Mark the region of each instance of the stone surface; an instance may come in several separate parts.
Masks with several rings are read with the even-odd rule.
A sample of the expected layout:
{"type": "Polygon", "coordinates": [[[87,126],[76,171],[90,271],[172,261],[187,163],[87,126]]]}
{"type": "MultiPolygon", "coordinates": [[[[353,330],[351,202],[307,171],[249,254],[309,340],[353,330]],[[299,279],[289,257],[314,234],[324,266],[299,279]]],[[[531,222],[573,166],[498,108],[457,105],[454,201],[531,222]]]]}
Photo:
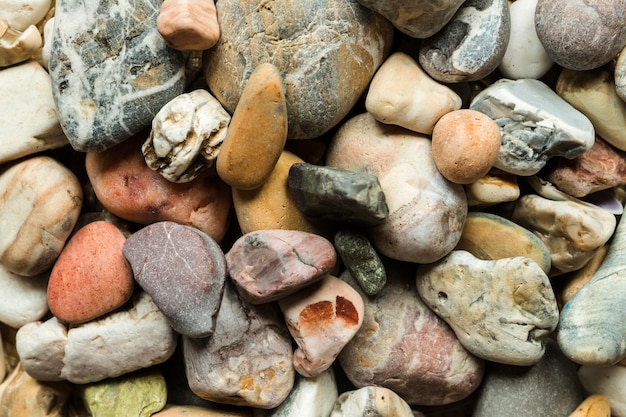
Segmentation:
{"type": "Polygon", "coordinates": [[[226,183],[237,189],[249,190],[258,188],[267,180],[275,166],[285,146],[288,128],[286,94],[280,72],[274,64],[264,63],[256,67],[248,79],[245,87],[242,92],[234,112],[218,156],[216,166],[218,174],[226,183]]]}
{"type": "Polygon", "coordinates": [[[27,28],[23,31],[16,30],[5,20],[0,17],[0,68],[24,62],[36,56],[42,45],[42,39],[41,35],[36,27],[32,25],[27,28]]]}
{"type": "Polygon", "coordinates": [[[390,389],[382,387],[369,386],[361,388],[357,390],[344,392],[340,396],[335,402],[330,417],[350,417],[363,416],[398,417],[413,417],[414,415],[409,405],[403,399],[390,389]]]}
{"type": "Polygon", "coordinates": [[[44,322],[35,322],[29,323],[19,329],[16,336],[16,347],[26,372],[33,377],[41,381],[52,381],[65,380],[77,384],[83,384],[117,376],[164,362],[171,356],[176,347],[177,335],[172,329],[164,316],[146,293],[140,292],[133,297],[131,308],[124,310],[120,310],[101,319],[68,329],[60,323],[54,317],[44,322]]]}
{"type": "Polygon", "coordinates": [[[231,118],[218,101],[207,90],[197,89],[187,93],[181,94],[162,107],[152,121],[152,128],[149,136],[142,146],[142,151],[147,165],[152,169],[158,172],[165,178],[173,182],[189,182],[196,178],[200,173],[214,164],[227,131],[231,118]]]}
{"type": "Polygon", "coordinates": [[[568,273],[559,280],[563,282],[560,287],[561,292],[557,294],[557,299],[559,300],[561,309],[586,283],[590,281],[593,276],[599,268],[604,260],[611,244],[606,244],[596,251],[596,252],[589,262],[582,269],[568,273]]]}
{"type": "Polygon", "coordinates": [[[181,225],[174,222],[157,222],[141,229],[130,236],[123,245],[122,253],[130,263],[136,281],[152,299],[159,309],[167,318],[173,329],[182,334],[191,337],[208,337],[214,332],[216,315],[220,307],[227,269],[224,254],[216,241],[201,231],[190,226],[181,225]]]}
{"type": "Polygon", "coordinates": [[[389,51],[393,33],[393,26],[380,15],[360,5],[356,0],[307,1],[274,0],[261,9],[254,3],[238,0],[221,0],[216,4],[221,33],[219,41],[206,55],[206,80],[212,92],[229,112],[233,112],[250,75],[259,64],[267,62],[274,64],[280,72],[285,86],[288,118],[288,138],[314,139],[326,132],[342,120],[365,91],[373,75],[389,51]]]}
{"type": "Polygon", "coordinates": [[[49,0],[2,0],[0,3],[0,19],[5,19],[13,27],[18,30],[22,31],[31,25],[35,25],[41,21],[47,14],[51,6],[52,2],[49,0]]]}
{"type": "Polygon", "coordinates": [[[594,253],[610,239],[616,227],[616,217],[607,210],[587,203],[571,201],[554,201],[535,194],[528,194],[523,196],[516,202],[512,216],[513,221],[530,230],[542,240],[550,252],[552,267],[564,272],[580,269],[593,257],[594,253]]]}
{"type": "Polygon", "coordinates": [[[615,62],[614,73],[614,80],[616,93],[622,100],[626,100],[626,55],[622,50],[617,57],[615,62]]]}
{"type": "Polygon", "coordinates": [[[51,312],[59,321],[72,325],[88,322],[114,310],[125,304],[130,298],[133,292],[135,283],[130,265],[121,253],[126,238],[116,226],[104,221],[97,221],[88,224],[76,232],[68,241],[53,267],[48,284],[48,303],[51,312]]]}
{"type": "Polygon", "coordinates": [[[468,0],[463,3],[454,16],[441,30],[421,43],[419,51],[419,63],[428,74],[434,79],[442,82],[453,83],[465,81],[475,81],[483,78],[495,70],[501,62],[506,50],[510,33],[510,17],[507,0],[468,0]]]}
{"type": "Polygon", "coordinates": [[[583,401],[576,410],[571,413],[568,417],[611,417],[611,408],[609,399],[605,396],[601,394],[592,394],[583,401]]]}
{"type": "Polygon", "coordinates": [[[541,361],[530,367],[496,364],[491,365],[485,375],[483,383],[477,393],[476,401],[471,416],[476,417],[491,417],[504,416],[535,417],[539,415],[549,417],[561,417],[569,415],[582,402],[585,397],[582,386],[577,378],[577,367],[560,352],[554,341],[549,338],[546,347],[546,352],[541,361]]]}
{"type": "Polygon", "coordinates": [[[100,1],[86,4],[72,0],[63,0],[56,3],[53,41],[49,65],[53,93],[61,125],[72,147],[79,151],[102,151],[124,141],[147,127],[162,106],[183,92],[185,79],[183,57],[181,52],[168,48],[155,26],[161,2],[146,0],[131,2],[100,1]]]}
{"type": "Polygon", "coordinates": [[[492,206],[501,203],[516,201],[520,195],[520,188],[517,180],[517,176],[494,168],[483,177],[472,183],[464,186],[468,202],[469,208],[482,208],[492,206]]]}
{"type": "Polygon", "coordinates": [[[509,4],[509,8],[511,20],[510,35],[506,50],[498,68],[504,77],[512,79],[532,78],[538,79],[544,76],[550,69],[554,63],[538,38],[535,28],[535,12],[538,0],[517,0],[509,4]]]}
{"type": "Polygon", "coordinates": [[[558,64],[565,68],[578,71],[590,70],[606,64],[614,58],[626,44],[626,27],[625,23],[626,7],[625,3],[603,0],[586,1],[552,0],[539,0],[536,7],[535,18],[535,29],[538,37],[552,59],[558,64]],[[577,27],[581,29],[573,32],[571,27],[577,27]]]}
{"type": "Polygon", "coordinates": [[[304,290],[279,300],[278,303],[283,314],[289,330],[298,347],[294,353],[293,363],[296,370],[300,375],[307,377],[315,377],[330,367],[343,348],[354,336],[358,331],[363,323],[364,305],[362,298],[349,284],[331,275],[326,275],[321,280],[304,290]]]}
{"type": "Polygon", "coordinates": [[[335,250],[331,242],[321,236],[306,232],[294,230],[261,230],[248,233],[236,240],[226,255],[229,275],[233,282],[240,296],[249,303],[256,304],[271,302],[292,294],[302,288],[320,279],[334,267],[337,259],[335,250]]]}
{"type": "Polygon", "coordinates": [[[364,233],[351,229],[341,229],[334,235],[334,245],[344,265],[351,275],[358,283],[361,288],[369,297],[378,294],[384,287],[386,283],[386,273],[384,265],[379,256],[364,233]]]}
{"type": "Polygon", "coordinates": [[[347,271],[340,276],[361,293],[365,304],[365,316],[360,330],[339,355],[340,364],[349,380],[358,388],[373,385],[390,388],[411,405],[438,405],[449,404],[467,398],[479,385],[483,377],[484,361],[475,357],[463,347],[450,327],[430,310],[418,296],[414,281],[415,268],[413,264],[387,260],[387,286],[375,297],[367,297],[347,271]]]}
{"type": "Polygon", "coordinates": [[[200,397],[215,402],[268,409],[277,407],[287,398],[294,384],[295,372],[292,363],[293,355],[290,338],[276,306],[272,304],[253,306],[239,299],[233,287],[226,282],[222,303],[218,313],[214,335],[207,338],[194,339],[183,337],[183,350],[185,361],[185,370],[189,385],[193,392],[200,397]]]}
{"type": "Polygon", "coordinates": [[[458,94],[449,88],[433,80],[419,65],[413,58],[402,52],[395,52],[385,60],[374,76],[370,84],[365,101],[366,110],[377,120],[383,123],[397,125],[420,133],[431,134],[435,124],[444,114],[461,108],[462,101],[458,94]]]}
{"type": "MultiPolygon", "coordinates": [[[[603,415],[599,409],[596,415],[601,416],[609,416],[620,417],[626,415],[626,402],[624,399],[624,388],[626,381],[626,367],[619,365],[613,365],[615,366],[603,367],[581,366],[578,371],[578,376],[586,392],[594,394],[590,399],[596,398],[598,403],[597,407],[604,411],[603,415]],[[609,410],[606,409],[609,405],[609,410]]],[[[587,414],[591,416],[596,414],[587,414]]]]}
{"type": "Polygon", "coordinates": [[[366,231],[373,245],[381,254],[399,260],[420,263],[434,262],[447,254],[456,244],[460,237],[467,212],[467,203],[462,186],[449,182],[438,171],[432,158],[431,141],[428,137],[396,126],[381,124],[366,112],[348,120],[331,140],[327,154],[326,165],[377,175],[390,213],[385,222],[366,231]]]}
{"type": "Polygon", "coordinates": [[[0,254],[0,263],[8,270],[19,275],[32,276],[41,274],[54,264],[73,228],[81,211],[83,194],[79,180],[69,169],[53,158],[46,156],[37,156],[28,158],[9,166],[0,173],[0,254]]]}
{"type": "Polygon", "coordinates": [[[174,405],[168,404],[160,411],[152,415],[154,417],[252,417],[252,415],[247,409],[242,409],[237,411],[221,410],[214,410],[196,406],[174,405]]]}
{"type": "Polygon", "coordinates": [[[146,166],[140,147],[146,136],[139,135],[134,138],[103,152],[89,152],[86,156],[86,170],[93,189],[100,203],[110,212],[123,219],[145,225],[161,221],[171,221],[195,227],[219,242],[223,237],[228,226],[232,201],[229,187],[221,181],[214,171],[207,171],[189,183],[172,183],[146,166]]]}
{"type": "Polygon", "coordinates": [[[432,147],[433,159],[437,168],[445,178],[454,183],[463,184],[473,183],[486,175],[496,162],[502,139],[499,126],[489,117],[483,113],[474,110],[464,109],[449,112],[441,117],[436,123],[432,133],[432,147]]]}
{"type": "Polygon", "coordinates": [[[163,408],[166,404],[167,394],[165,379],[157,369],[153,368],[149,370],[139,371],[114,378],[79,386],[78,390],[87,410],[95,417],[115,417],[124,415],[142,417],[149,417],[163,408]]]}
{"type": "Polygon", "coordinates": [[[16,275],[0,265],[0,322],[4,323],[16,329],[30,322],[42,319],[48,312],[47,294],[48,276],[47,272],[36,276],[28,277],[16,275]]]}
{"type": "Polygon", "coordinates": [[[487,114],[501,127],[502,143],[495,167],[507,172],[523,176],[533,175],[541,169],[549,159],[555,156],[562,156],[570,159],[578,156],[590,149],[594,142],[595,136],[594,127],[587,117],[573,107],[560,97],[543,82],[532,79],[509,80],[501,79],[483,90],[472,100],[470,108],[487,114]]]}
{"type": "Polygon", "coordinates": [[[321,166],[305,163],[295,163],[289,168],[288,186],[295,203],[302,212],[313,221],[322,223],[333,222],[340,224],[351,224],[364,227],[374,226],[383,222],[389,214],[383,191],[377,177],[373,174],[325,166],[321,166]]]}
{"type": "Polygon", "coordinates": [[[621,306],[626,298],[626,286],[623,281],[626,271],[623,260],[626,234],[626,222],[621,218],[613,237],[608,251],[604,260],[589,282],[582,287],[569,301],[562,309],[557,335],[558,342],[565,355],[573,361],[582,365],[595,366],[607,366],[615,364],[626,357],[626,318],[620,316],[624,310],[621,306]]]}
{"type": "Polygon", "coordinates": [[[213,47],[219,39],[220,32],[214,0],[203,1],[193,0],[167,0],[162,3],[157,20],[157,29],[169,47],[183,51],[201,51],[213,47]]]}
{"type": "Polygon", "coordinates": [[[533,365],[539,361],[544,353],[546,339],[556,327],[559,319],[559,312],[554,293],[547,275],[533,260],[523,257],[512,257],[490,261],[478,259],[466,251],[455,250],[437,263],[420,266],[417,271],[417,289],[420,296],[435,313],[450,325],[465,348],[478,357],[494,362],[523,366],[533,365]]]}

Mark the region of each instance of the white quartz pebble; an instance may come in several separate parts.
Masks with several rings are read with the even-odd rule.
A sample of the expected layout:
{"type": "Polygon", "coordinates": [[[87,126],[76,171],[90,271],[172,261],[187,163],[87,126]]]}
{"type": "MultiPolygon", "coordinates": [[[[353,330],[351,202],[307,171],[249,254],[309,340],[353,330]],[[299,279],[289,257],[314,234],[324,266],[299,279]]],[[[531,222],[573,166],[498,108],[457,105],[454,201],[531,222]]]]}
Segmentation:
{"type": "Polygon", "coordinates": [[[46,273],[32,277],[20,276],[15,274],[0,265],[0,322],[4,323],[13,328],[19,328],[28,323],[42,319],[48,311],[47,296],[47,286],[48,278],[46,273]]]}
{"type": "Polygon", "coordinates": [[[29,25],[35,25],[43,19],[50,9],[52,1],[50,0],[0,0],[0,18],[7,20],[12,27],[23,32],[29,25]]]}
{"type": "Polygon", "coordinates": [[[626,367],[621,365],[615,365],[607,367],[603,367],[581,366],[578,372],[579,379],[586,391],[592,394],[601,394],[605,396],[609,399],[611,406],[611,416],[616,417],[626,417],[626,367]]]}

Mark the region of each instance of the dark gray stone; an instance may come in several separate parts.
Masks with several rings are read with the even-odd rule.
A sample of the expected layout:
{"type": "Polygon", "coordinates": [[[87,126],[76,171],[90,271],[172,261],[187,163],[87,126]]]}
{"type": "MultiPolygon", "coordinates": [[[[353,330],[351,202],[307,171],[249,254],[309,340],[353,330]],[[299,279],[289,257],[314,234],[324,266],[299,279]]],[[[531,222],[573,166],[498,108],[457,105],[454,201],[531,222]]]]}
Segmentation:
{"type": "Polygon", "coordinates": [[[386,283],[386,272],[383,264],[376,251],[365,234],[349,229],[342,229],[335,234],[334,241],[335,247],[345,266],[364,292],[368,295],[372,296],[378,294],[384,287],[386,283]]]}
{"type": "Polygon", "coordinates": [[[381,223],[388,217],[388,209],[383,192],[377,177],[373,174],[325,166],[321,166],[305,163],[296,163],[291,166],[288,177],[288,186],[297,206],[306,216],[319,221],[330,221],[345,224],[352,224],[362,226],[373,226],[381,223]]]}
{"type": "Polygon", "coordinates": [[[184,91],[184,63],[182,53],[167,47],[156,27],[161,1],[155,0],[85,0],[61,0],[56,3],[54,32],[50,57],[49,70],[52,80],[52,89],[60,123],[72,147],[79,151],[102,151],[122,142],[147,127],[162,106],[184,91]]]}

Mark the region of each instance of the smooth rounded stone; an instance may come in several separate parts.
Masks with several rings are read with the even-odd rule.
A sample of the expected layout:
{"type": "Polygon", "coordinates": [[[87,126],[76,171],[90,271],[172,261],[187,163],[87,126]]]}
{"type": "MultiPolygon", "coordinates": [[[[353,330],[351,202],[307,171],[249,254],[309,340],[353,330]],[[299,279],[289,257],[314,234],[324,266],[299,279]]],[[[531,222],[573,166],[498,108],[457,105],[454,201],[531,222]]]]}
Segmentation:
{"type": "Polygon", "coordinates": [[[485,176],[470,184],[464,185],[469,208],[483,208],[506,202],[512,202],[518,199],[520,195],[520,188],[517,181],[517,176],[502,171],[494,168],[488,172],[485,176]]]}
{"type": "Polygon", "coordinates": [[[554,201],[535,194],[526,194],[516,201],[511,220],[530,230],[542,240],[550,252],[552,267],[562,272],[567,272],[580,269],[592,258],[596,251],[610,239],[616,227],[617,222],[615,216],[607,210],[587,203],[571,201],[554,201]]]}
{"type": "Polygon", "coordinates": [[[535,29],[538,37],[553,61],[565,68],[577,71],[584,71],[599,67],[611,61],[626,44],[626,3],[621,1],[601,0],[588,1],[578,0],[538,0],[535,15],[535,29]],[[574,32],[570,29],[574,27],[580,28],[574,32]]]}
{"type": "Polygon", "coordinates": [[[130,373],[114,378],[79,386],[78,390],[88,412],[94,417],[113,417],[124,416],[149,417],[161,410],[165,406],[167,398],[167,390],[165,378],[157,369],[152,369],[130,373]]]}
{"type": "Polygon", "coordinates": [[[206,53],[205,77],[209,88],[229,112],[233,113],[248,79],[258,64],[269,62],[277,67],[284,81],[288,119],[288,139],[307,139],[319,137],[340,122],[354,106],[367,88],[375,72],[389,52],[393,37],[393,26],[379,14],[362,6],[355,0],[331,0],[322,2],[314,0],[274,0],[260,9],[257,4],[240,0],[221,0],[216,3],[219,24],[222,32],[218,43],[206,53]]]}
{"type": "Polygon", "coordinates": [[[41,48],[43,41],[40,33],[37,27],[31,25],[23,31],[16,30],[5,20],[0,17],[0,68],[24,62],[36,56],[41,48]]]}
{"type": "Polygon", "coordinates": [[[219,39],[220,32],[214,0],[205,1],[189,0],[165,0],[161,6],[157,20],[157,29],[169,47],[183,51],[202,51],[213,47],[219,39]]]}
{"type": "Polygon", "coordinates": [[[121,252],[126,238],[116,226],[105,221],[97,221],[88,224],[76,232],[68,241],[52,269],[48,283],[48,303],[51,312],[59,321],[72,325],[84,323],[102,316],[124,305],[132,296],[135,283],[131,267],[121,252]]]}
{"type": "Polygon", "coordinates": [[[548,276],[534,261],[525,257],[513,257],[494,260],[482,260],[463,250],[455,250],[437,263],[418,267],[416,278],[417,291],[426,304],[451,327],[465,348],[475,355],[489,361],[514,365],[525,366],[537,363],[544,354],[545,340],[556,328],[559,318],[558,306],[548,276]]]}
{"type": "Polygon", "coordinates": [[[208,91],[201,89],[197,89],[187,93],[181,94],[169,102],[160,109],[152,121],[152,128],[149,136],[141,147],[147,165],[152,169],[158,172],[165,178],[173,182],[189,182],[198,177],[200,173],[213,165],[225,137],[231,117],[208,91]]]}
{"type": "Polygon", "coordinates": [[[530,231],[514,222],[495,214],[484,212],[469,212],[465,222],[462,235],[455,249],[468,251],[477,258],[484,260],[495,260],[516,257],[525,257],[533,260],[547,275],[551,269],[551,262],[550,253],[543,241],[530,231]]]}
{"type": "Polygon", "coordinates": [[[32,276],[41,274],[53,265],[63,248],[80,214],[83,194],[79,180],[69,169],[51,157],[45,156],[36,156],[21,161],[9,166],[0,173],[0,226],[2,230],[0,234],[0,264],[9,271],[19,275],[32,276]]]}
{"type": "Polygon", "coordinates": [[[323,223],[328,222],[347,224],[364,227],[374,226],[383,222],[389,214],[383,191],[377,177],[372,174],[326,166],[322,166],[305,163],[295,163],[290,168],[288,176],[288,187],[297,206],[311,220],[323,223]]]}
{"type": "Polygon", "coordinates": [[[67,145],[68,141],[60,126],[52,94],[50,77],[45,69],[37,61],[32,60],[21,64],[0,70],[0,83],[3,87],[3,93],[0,97],[0,123],[3,127],[3,134],[0,143],[0,164],[10,161],[45,150],[59,148],[67,145]]]}
{"type": "Polygon", "coordinates": [[[259,188],[269,177],[285,146],[288,127],[286,93],[279,70],[274,64],[264,63],[256,67],[248,79],[235,109],[217,159],[216,166],[218,174],[222,180],[234,188],[248,190],[259,188]]]}
{"type": "Polygon", "coordinates": [[[522,176],[532,175],[541,170],[549,159],[555,156],[560,156],[570,159],[575,158],[591,148],[595,139],[594,127],[589,119],[573,107],[541,81],[533,79],[522,79],[518,80],[500,79],[476,95],[470,104],[470,108],[484,113],[493,119],[500,126],[502,141],[498,158],[494,166],[506,172],[522,176]]]}
{"type": "Polygon", "coordinates": [[[376,297],[367,297],[347,270],[341,274],[341,279],[345,280],[362,295],[365,305],[365,316],[360,330],[341,352],[338,358],[341,366],[349,380],[358,388],[374,385],[391,389],[411,405],[443,405],[459,401],[469,396],[479,385],[482,380],[485,362],[469,353],[462,345],[450,327],[431,310],[418,296],[415,286],[415,264],[386,260],[388,283],[376,297]]]}
{"type": "Polygon", "coordinates": [[[65,380],[77,384],[82,384],[99,381],[162,363],[170,357],[176,348],[177,335],[168,323],[167,319],[145,292],[140,291],[132,298],[132,306],[126,310],[119,310],[103,318],[75,327],[66,328],[54,317],[44,322],[35,322],[29,323],[19,329],[16,335],[16,348],[27,374],[41,381],[52,381],[65,380]]]}
{"type": "Polygon", "coordinates": [[[28,323],[42,319],[49,311],[47,299],[48,273],[43,273],[37,276],[28,277],[16,275],[0,265],[0,322],[4,323],[13,328],[17,329],[28,323]]]}
{"type": "Polygon", "coordinates": [[[109,211],[122,219],[144,225],[162,221],[170,221],[195,227],[219,242],[225,234],[228,227],[232,202],[230,187],[221,181],[214,171],[206,171],[190,183],[174,183],[167,180],[146,165],[141,150],[141,144],[146,138],[140,135],[103,152],[89,152],[86,156],[86,170],[95,195],[101,204],[109,211]]]}
{"type": "Polygon", "coordinates": [[[452,182],[460,184],[470,184],[485,176],[493,166],[497,159],[502,139],[499,127],[494,120],[483,113],[468,109],[463,109],[450,112],[442,116],[436,124],[432,133],[432,153],[435,164],[443,176],[452,182]]]}
{"type": "Polygon", "coordinates": [[[351,417],[366,416],[395,417],[413,417],[414,415],[410,407],[399,395],[387,388],[381,387],[370,386],[342,393],[335,402],[330,417],[351,417]]]}
{"type": "Polygon", "coordinates": [[[251,413],[245,409],[235,411],[225,410],[214,410],[196,406],[179,405],[167,404],[162,410],[151,415],[154,417],[252,417],[251,413]]]}
{"type": "Polygon", "coordinates": [[[626,222],[622,216],[616,229],[606,256],[598,269],[593,276],[567,303],[562,309],[557,334],[557,340],[565,355],[573,361],[582,365],[593,366],[607,366],[615,364],[626,357],[626,317],[622,317],[625,309],[621,307],[626,299],[626,285],[624,285],[624,276],[626,276],[626,264],[623,260],[626,242],[626,222]]]}
{"type": "Polygon", "coordinates": [[[462,104],[461,97],[451,89],[433,80],[419,65],[413,58],[402,52],[395,52],[387,58],[378,70],[371,81],[365,102],[365,108],[375,119],[383,123],[397,125],[419,133],[431,134],[434,126],[439,119],[448,112],[460,109],[462,104]]]}
{"type": "Polygon", "coordinates": [[[183,92],[185,81],[185,66],[182,53],[169,48],[157,30],[156,22],[161,2],[149,0],[133,1],[101,1],[88,4],[74,0],[59,0],[55,6],[55,25],[49,67],[52,83],[52,88],[60,123],[72,147],[78,151],[102,151],[126,140],[148,126],[161,107],[183,92]]]}
{"type": "Polygon", "coordinates": [[[7,361],[5,358],[4,348],[2,338],[2,334],[0,331],[0,383],[3,381],[6,376],[7,372],[7,361]]]}
{"type": "Polygon", "coordinates": [[[217,312],[220,306],[227,272],[225,257],[218,243],[205,233],[192,227],[171,222],[157,222],[141,229],[130,236],[123,245],[122,254],[130,263],[136,281],[167,318],[174,331],[190,337],[206,337],[211,335],[214,331],[217,312]]]}
{"type": "Polygon", "coordinates": [[[294,293],[300,289],[320,279],[334,267],[337,259],[337,255],[331,242],[321,236],[306,232],[295,230],[279,230],[260,230],[248,233],[236,240],[226,255],[229,276],[232,280],[240,296],[246,301],[252,304],[258,304],[274,301],[294,293]]]}
{"type": "Polygon", "coordinates": [[[497,68],[505,54],[509,38],[511,25],[508,4],[506,0],[467,0],[462,5],[451,20],[438,32],[421,43],[418,57],[420,65],[432,78],[441,82],[454,83],[479,80],[487,76],[497,68]]]}
{"type": "Polygon", "coordinates": [[[596,252],[589,262],[582,268],[567,274],[566,276],[558,279],[563,283],[560,289],[560,294],[557,292],[557,299],[559,300],[561,309],[586,283],[590,281],[593,276],[597,271],[603,262],[610,247],[610,244],[606,244],[597,250],[596,252]]]}
{"type": "Polygon", "coordinates": [[[295,203],[288,188],[288,177],[290,168],[293,164],[305,162],[300,158],[289,151],[283,151],[267,181],[260,187],[254,190],[240,190],[233,188],[232,193],[233,204],[240,229],[244,234],[259,230],[283,229],[288,230],[298,230],[306,232],[319,234],[320,228],[305,216],[295,203]]]}
{"type": "Polygon", "coordinates": [[[500,72],[505,78],[514,79],[530,78],[538,79],[544,76],[550,69],[554,63],[538,38],[535,28],[535,12],[538,0],[517,0],[509,4],[509,8],[511,20],[510,35],[506,50],[498,68],[500,72]]]}
{"type": "Polygon", "coordinates": [[[599,407],[605,410],[608,404],[610,409],[607,414],[606,410],[604,415],[608,416],[621,417],[626,416],[626,402],[625,398],[626,376],[626,367],[620,365],[608,366],[610,367],[581,366],[578,371],[578,377],[582,384],[586,392],[594,394],[600,403],[599,407]]]}
{"type": "Polygon", "coordinates": [[[292,363],[293,354],[290,337],[279,311],[275,304],[251,305],[240,299],[231,284],[226,282],[222,302],[217,317],[215,332],[211,337],[194,339],[183,336],[183,352],[185,363],[185,371],[189,386],[194,393],[201,398],[220,403],[269,409],[279,406],[288,396],[294,384],[295,372],[292,363]]]}
{"type": "Polygon", "coordinates": [[[334,245],[346,268],[357,282],[363,291],[369,296],[373,296],[377,294],[384,288],[387,279],[384,265],[378,254],[371,244],[366,234],[352,229],[341,229],[334,235],[334,245]]]}
{"type": "Polygon", "coordinates": [[[620,150],[626,151],[626,140],[623,133],[626,128],[626,103],[617,93],[612,66],[608,65],[588,71],[562,70],[557,80],[556,87],[557,94],[582,113],[592,122],[597,134],[608,143],[620,150]]]}
{"type": "Polygon", "coordinates": [[[626,54],[623,49],[617,57],[615,62],[614,73],[614,80],[616,93],[621,99],[626,101],[626,54]]]}
{"type": "Polygon", "coordinates": [[[611,405],[609,399],[605,396],[601,394],[592,394],[583,401],[576,410],[571,413],[568,417],[611,417],[611,405]]]}
{"type": "Polygon", "coordinates": [[[0,385],[0,414],[4,417],[66,417],[66,408],[71,392],[71,385],[64,381],[56,382],[41,382],[36,380],[26,373],[21,364],[18,363],[17,367],[11,373],[0,385]]]}
{"type": "Polygon", "coordinates": [[[326,165],[377,175],[390,213],[383,223],[366,231],[373,245],[380,253],[391,258],[409,262],[424,263],[434,262],[447,254],[456,244],[460,237],[467,212],[467,204],[463,187],[446,180],[437,169],[432,156],[431,141],[428,137],[396,126],[383,124],[377,121],[367,112],[349,119],[332,139],[327,152],[326,165]]]}
{"type": "Polygon", "coordinates": [[[584,391],[577,377],[577,366],[571,362],[561,353],[553,340],[548,339],[544,356],[537,364],[527,367],[491,363],[486,373],[481,387],[477,392],[476,401],[472,413],[472,417],[493,417],[508,416],[531,417],[541,416],[552,417],[561,417],[569,415],[582,402],[585,397],[584,391]]]}
{"type": "Polygon", "coordinates": [[[5,19],[11,26],[17,30],[23,31],[30,26],[38,24],[46,15],[50,9],[52,4],[51,0],[2,0],[0,3],[0,19],[5,19]]]}
{"type": "MultiPolygon", "coordinates": [[[[54,21],[54,16],[51,16],[46,22],[43,26],[43,45],[41,51],[41,64],[47,71],[49,66],[49,61],[51,49],[53,33],[54,21]]],[[[60,129],[60,123],[59,126],[60,129]]]]}

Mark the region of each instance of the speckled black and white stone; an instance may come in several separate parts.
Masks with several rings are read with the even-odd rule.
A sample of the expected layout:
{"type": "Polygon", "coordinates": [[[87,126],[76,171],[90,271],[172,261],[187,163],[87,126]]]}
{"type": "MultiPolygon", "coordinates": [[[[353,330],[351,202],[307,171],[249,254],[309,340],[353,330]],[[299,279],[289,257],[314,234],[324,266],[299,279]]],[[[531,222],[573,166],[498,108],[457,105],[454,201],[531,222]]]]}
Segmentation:
{"type": "Polygon", "coordinates": [[[53,94],[60,123],[72,147],[78,151],[103,151],[123,141],[150,125],[152,119],[162,106],[184,91],[184,63],[182,53],[168,48],[155,26],[161,2],[157,0],[101,0],[61,0],[56,3],[55,26],[49,68],[52,80],[53,94]]]}

